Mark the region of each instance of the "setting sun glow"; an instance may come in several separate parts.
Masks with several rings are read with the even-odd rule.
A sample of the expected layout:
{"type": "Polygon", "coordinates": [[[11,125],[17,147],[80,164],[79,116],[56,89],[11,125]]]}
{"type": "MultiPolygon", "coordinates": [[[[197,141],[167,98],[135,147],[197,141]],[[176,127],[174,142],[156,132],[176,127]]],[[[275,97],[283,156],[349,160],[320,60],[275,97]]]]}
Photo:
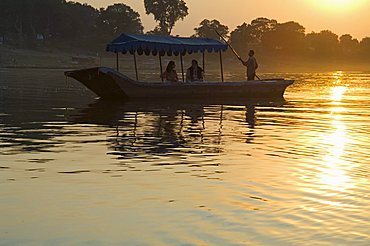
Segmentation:
{"type": "Polygon", "coordinates": [[[336,11],[340,10],[343,11],[347,11],[352,10],[361,6],[366,1],[362,0],[321,0],[319,1],[314,1],[315,5],[316,5],[320,8],[324,9],[325,10],[336,11]]]}
{"type": "Polygon", "coordinates": [[[347,5],[352,3],[355,1],[349,0],[327,0],[323,1],[329,4],[340,5],[347,5]]]}

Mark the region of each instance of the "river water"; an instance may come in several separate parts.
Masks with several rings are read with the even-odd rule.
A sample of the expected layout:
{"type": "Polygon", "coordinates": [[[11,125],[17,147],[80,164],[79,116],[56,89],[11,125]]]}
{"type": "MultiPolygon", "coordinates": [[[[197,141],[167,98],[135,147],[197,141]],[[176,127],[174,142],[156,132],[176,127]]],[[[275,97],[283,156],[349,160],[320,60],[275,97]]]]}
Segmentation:
{"type": "MultiPolygon", "coordinates": [[[[329,73],[264,74],[260,77],[284,77],[296,79],[296,83],[287,89],[284,102],[268,102],[222,105],[209,105],[186,103],[142,103],[136,102],[110,103],[97,100],[93,94],[72,80],[66,81],[61,70],[23,70],[1,69],[0,74],[0,245],[370,245],[370,157],[370,73],[333,72],[329,73]]],[[[228,79],[243,76],[228,74],[228,79]]]]}

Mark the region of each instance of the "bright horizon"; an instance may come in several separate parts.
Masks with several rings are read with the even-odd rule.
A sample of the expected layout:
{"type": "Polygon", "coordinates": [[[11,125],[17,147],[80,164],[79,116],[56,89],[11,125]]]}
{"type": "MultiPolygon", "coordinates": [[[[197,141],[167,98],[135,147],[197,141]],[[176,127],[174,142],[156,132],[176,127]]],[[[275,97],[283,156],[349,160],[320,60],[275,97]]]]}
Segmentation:
{"type": "MultiPolygon", "coordinates": [[[[193,35],[195,26],[196,28],[203,19],[217,19],[223,24],[229,26],[229,31],[233,30],[244,22],[250,23],[251,20],[260,17],[265,17],[271,19],[275,19],[280,23],[288,21],[295,21],[306,27],[306,33],[315,32],[319,32],[322,30],[330,30],[340,36],[344,34],[350,34],[355,38],[360,40],[365,37],[370,37],[370,18],[368,13],[370,12],[370,1],[366,0],[303,0],[299,1],[293,0],[281,0],[278,5],[275,0],[261,0],[257,2],[249,0],[231,0],[227,1],[207,0],[185,0],[189,9],[189,15],[182,21],[177,22],[172,34],[184,36],[193,35]],[[211,9],[209,12],[207,8],[211,9]]],[[[139,12],[142,22],[146,31],[152,30],[156,24],[152,15],[145,15],[144,0],[128,0],[124,1],[110,0],[78,0],[78,2],[89,4],[97,8],[105,7],[115,3],[123,3],[132,7],[135,11],[139,12]]]]}

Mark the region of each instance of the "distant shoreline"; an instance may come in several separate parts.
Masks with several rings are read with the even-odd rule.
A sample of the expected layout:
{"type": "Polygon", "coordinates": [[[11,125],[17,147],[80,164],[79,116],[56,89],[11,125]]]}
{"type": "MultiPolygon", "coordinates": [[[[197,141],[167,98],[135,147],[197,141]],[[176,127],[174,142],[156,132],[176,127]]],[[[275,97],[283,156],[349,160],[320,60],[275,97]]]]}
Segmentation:
{"type": "MultiPolygon", "coordinates": [[[[66,52],[55,50],[44,50],[18,49],[11,47],[2,45],[0,48],[0,68],[7,69],[63,69],[68,70],[99,66],[116,67],[116,61],[114,55],[105,52],[99,56],[99,54],[93,55],[86,52],[66,52]]],[[[321,60],[320,64],[318,60],[309,60],[290,58],[281,58],[261,56],[257,55],[257,59],[260,65],[259,73],[297,73],[314,72],[318,73],[325,72],[343,71],[352,72],[370,72],[370,63],[347,61],[345,66],[339,61],[334,62],[321,60]]],[[[233,55],[227,54],[224,57],[224,72],[243,72],[245,69],[233,55]]],[[[207,53],[206,60],[206,69],[213,72],[219,69],[219,64],[218,57],[207,53]]],[[[131,57],[122,55],[120,58],[120,65],[123,71],[130,71],[134,68],[131,57]]],[[[147,62],[153,59],[153,63],[158,63],[157,59],[151,56],[149,58],[145,56],[138,58],[139,68],[147,67],[147,62]]],[[[163,58],[163,67],[168,60],[174,60],[179,63],[178,57],[171,57],[163,58]]],[[[193,59],[195,55],[190,55],[185,57],[185,68],[189,62],[188,60],[193,59]]],[[[153,66],[152,70],[159,69],[153,66]]],[[[178,64],[178,72],[181,70],[178,64]]]]}

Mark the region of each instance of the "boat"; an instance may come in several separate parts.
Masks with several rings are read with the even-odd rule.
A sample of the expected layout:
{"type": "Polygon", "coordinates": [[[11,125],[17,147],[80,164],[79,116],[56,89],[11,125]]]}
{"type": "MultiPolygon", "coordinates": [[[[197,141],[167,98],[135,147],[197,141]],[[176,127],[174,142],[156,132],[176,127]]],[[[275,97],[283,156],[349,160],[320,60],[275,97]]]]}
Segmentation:
{"type": "Polygon", "coordinates": [[[137,99],[141,100],[152,99],[185,99],[189,100],[206,99],[236,99],[240,100],[263,99],[282,99],[287,87],[295,82],[293,80],[279,79],[271,79],[248,81],[231,81],[225,82],[223,74],[222,52],[225,52],[228,48],[227,44],[216,39],[202,38],[166,37],[151,35],[137,35],[124,33],[107,45],[107,51],[116,53],[116,58],[117,65],[116,69],[105,67],[96,67],[70,71],[66,71],[65,75],[74,79],[80,82],[101,98],[110,100],[115,99],[137,99]],[[165,55],[174,56],[180,56],[181,60],[182,82],[177,83],[161,81],[145,82],[140,81],[137,69],[136,54],[141,55],[154,55],[159,57],[160,69],[162,75],[162,63],[161,58],[165,55]],[[193,82],[187,83],[184,79],[183,56],[187,54],[197,53],[201,52],[203,56],[203,71],[205,64],[205,52],[219,52],[220,56],[221,74],[221,82],[193,82]],[[125,54],[129,53],[133,55],[136,75],[136,80],[128,77],[119,71],[119,61],[118,57],[119,53],[125,54]]]}

